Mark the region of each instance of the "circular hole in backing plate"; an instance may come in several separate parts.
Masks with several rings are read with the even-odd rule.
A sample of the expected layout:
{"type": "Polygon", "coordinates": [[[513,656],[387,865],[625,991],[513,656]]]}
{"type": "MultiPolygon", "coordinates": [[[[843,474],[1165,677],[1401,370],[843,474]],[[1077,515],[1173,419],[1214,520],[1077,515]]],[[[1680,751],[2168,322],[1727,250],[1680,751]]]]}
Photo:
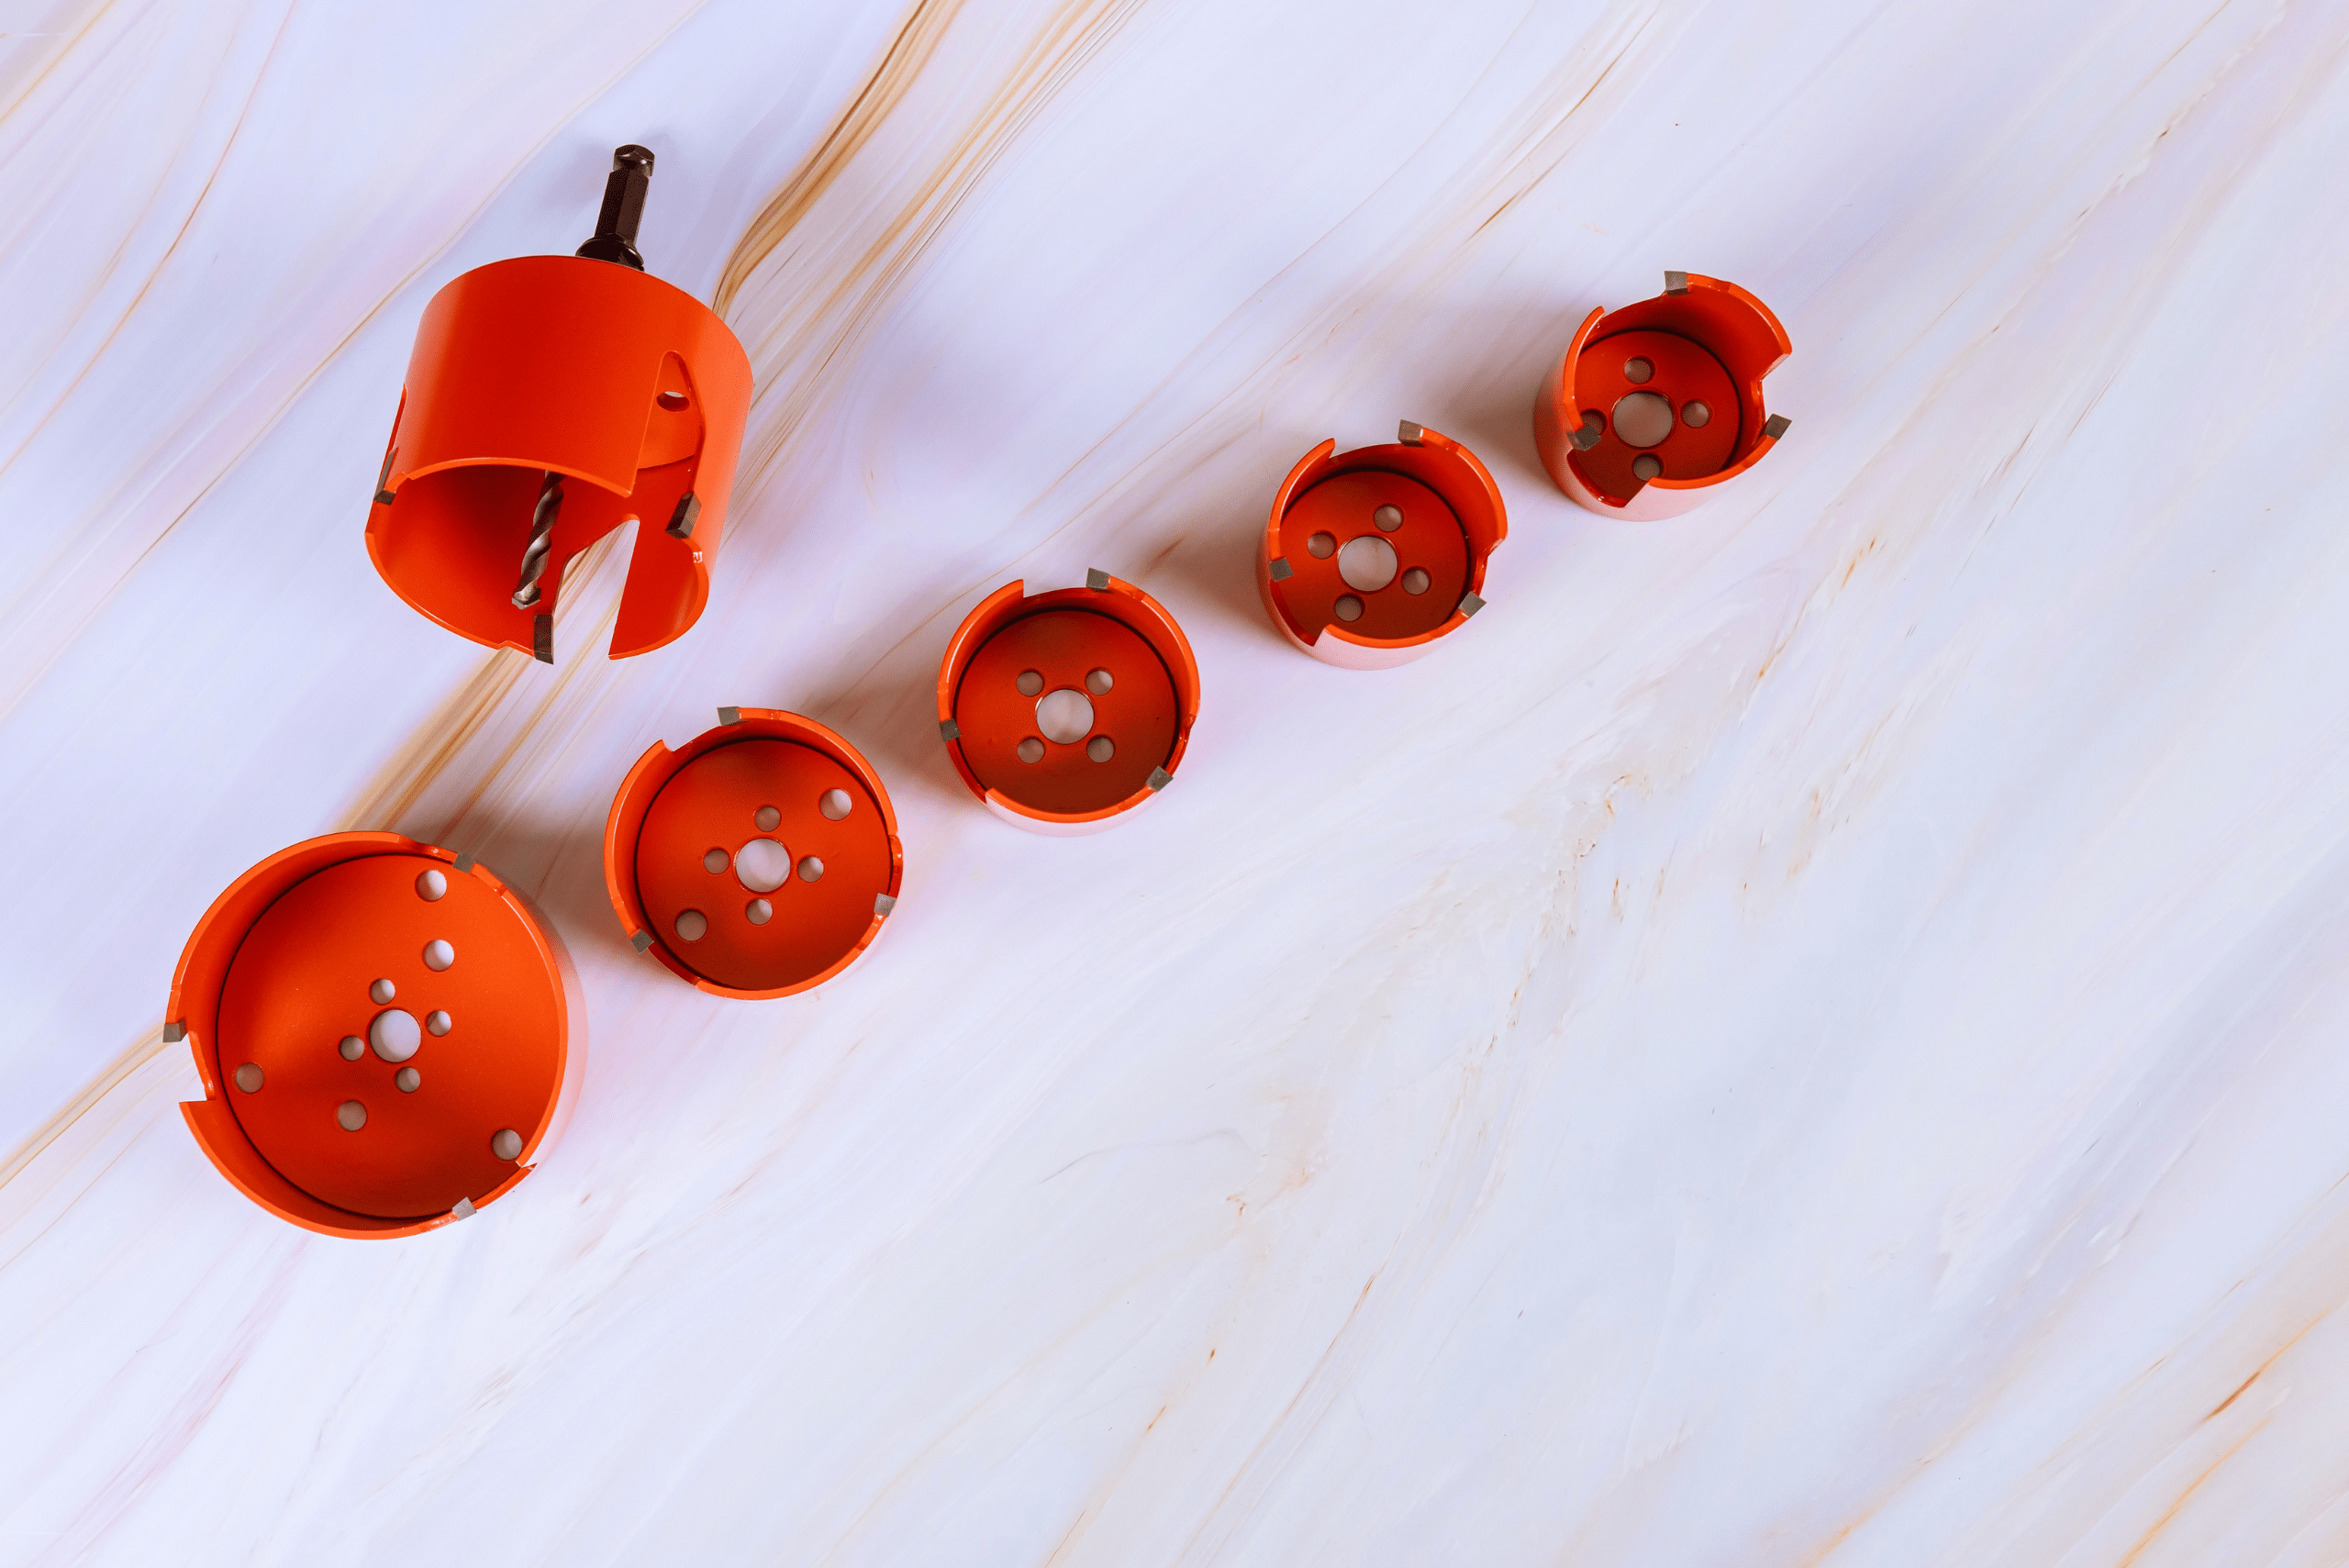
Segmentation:
{"type": "Polygon", "coordinates": [[[1031,736],[1021,740],[1016,748],[1016,754],[1021,762],[1031,764],[1041,762],[1045,754],[1045,746],[1041,739],[1031,736]]]}
{"type": "Polygon", "coordinates": [[[1401,510],[1393,505],[1386,505],[1378,507],[1373,514],[1374,525],[1384,532],[1395,532],[1402,527],[1404,519],[1401,510]]]}
{"type": "Polygon", "coordinates": [[[396,987],[389,978],[379,978],[371,984],[369,991],[370,999],[379,1006],[390,1003],[396,995],[396,987]]]}
{"type": "Polygon", "coordinates": [[[1037,728],[1047,740],[1063,744],[1072,744],[1084,739],[1092,729],[1094,721],[1093,705],[1085,693],[1064,687],[1050,692],[1038,701],[1036,708],[1037,728]]]}
{"type": "Polygon", "coordinates": [[[786,847],[773,840],[762,838],[745,843],[733,858],[736,874],[743,886],[754,893],[768,893],[781,886],[790,874],[792,858],[786,847]]]}
{"type": "Polygon", "coordinates": [[[339,1106],[335,1114],[337,1122],[344,1130],[355,1132],[364,1128],[367,1118],[367,1112],[364,1105],[356,1100],[346,1100],[339,1106]]]}
{"type": "Polygon", "coordinates": [[[1115,683],[1113,674],[1106,669],[1097,668],[1088,673],[1085,682],[1087,691],[1096,695],[1105,695],[1113,689],[1115,683]]]}
{"type": "Polygon", "coordinates": [[[1311,534],[1308,541],[1308,550],[1315,559],[1327,559],[1337,550],[1337,542],[1334,535],[1324,530],[1311,534]]]}
{"type": "Polygon", "coordinates": [[[1430,575],[1424,569],[1414,567],[1406,571],[1402,575],[1401,584],[1406,593],[1415,595],[1425,594],[1432,582],[1430,575]]]}
{"type": "Polygon", "coordinates": [[[255,1063],[246,1062],[236,1068],[234,1078],[237,1088],[248,1094],[258,1093],[264,1084],[264,1071],[255,1063]]]}
{"type": "Polygon", "coordinates": [[[664,390],[658,395],[657,402],[662,409],[672,412],[682,411],[689,406],[690,400],[685,394],[673,390],[664,390]]]}
{"type": "Polygon", "coordinates": [[[1043,690],[1044,681],[1041,672],[1029,669],[1019,675],[1015,684],[1018,691],[1024,696],[1036,696],[1043,690]]]}
{"type": "Polygon", "coordinates": [[[446,971],[453,964],[455,955],[453,946],[445,940],[436,939],[427,943],[422,953],[423,960],[429,969],[437,973],[446,971]]]}
{"type": "Polygon", "coordinates": [[[1684,405],[1680,412],[1681,423],[1692,428],[1701,428],[1709,423],[1711,411],[1708,404],[1700,400],[1691,400],[1684,405]]]}
{"type": "Polygon", "coordinates": [[[414,1055],[421,1044],[422,1033],[417,1018],[404,1009],[391,1008],[379,1013],[369,1024],[368,1040],[376,1056],[387,1062],[399,1063],[414,1055]]]}
{"type": "Polygon", "coordinates": [[[1108,762],[1114,757],[1116,749],[1112,739],[1106,735],[1097,735],[1087,742],[1086,752],[1089,760],[1097,763],[1108,762]]]}
{"type": "Polygon", "coordinates": [[[1675,417],[1669,400],[1653,392],[1634,392],[1619,400],[1613,411],[1612,425],[1618,438],[1630,447],[1641,449],[1655,447],[1672,434],[1675,417]]]}
{"type": "Polygon", "coordinates": [[[761,806],[754,814],[754,825],[761,833],[773,832],[780,824],[780,811],[775,807],[770,805],[761,806]]]}
{"type": "Polygon", "coordinates": [[[674,929],[680,940],[689,942],[698,941],[707,934],[708,922],[706,916],[698,909],[685,909],[678,915],[674,925],[674,929]]]}
{"type": "Polygon", "coordinates": [[[346,1062],[357,1062],[365,1052],[367,1048],[364,1040],[355,1034],[342,1037],[338,1046],[339,1053],[346,1062]]]}
{"type": "Polygon", "coordinates": [[[522,1140],[518,1132],[510,1129],[504,1129],[495,1133],[491,1141],[492,1151],[495,1158],[503,1161],[511,1162],[518,1160],[522,1149],[522,1140]]]}
{"type": "Polygon", "coordinates": [[[702,858],[702,863],[706,871],[713,874],[724,872],[731,862],[731,856],[722,848],[714,847],[706,851],[702,858]]]}
{"type": "Polygon", "coordinates": [[[1642,481],[1651,480],[1658,476],[1662,469],[1661,461],[1652,454],[1642,454],[1632,463],[1632,472],[1635,477],[1642,481]]]}
{"type": "Polygon", "coordinates": [[[445,895],[447,889],[447,878],[439,869],[428,869],[416,879],[416,887],[418,896],[427,901],[436,901],[445,895]]]}
{"type": "Polygon", "coordinates": [[[844,789],[833,788],[823,793],[818,801],[818,808],[822,816],[829,820],[837,821],[846,818],[852,812],[853,805],[852,797],[844,789]]]}
{"type": "Polygon", "coordinates": [[[1333,607],[1334,614],[1341,621],[1351,622],[1359,619],[1364,612],[1363,600],[1350,594],[1341,595],[1337,599],[1333,607]]]}
{"type": "Polygon", "coordinates": [[[815,883],[822,877],[825,869],[822,860],[812,855],[800,859],[796,870],[800,880],[806,883],[815,883]]]}
{"type": "Polygon", "coordinates": [[[1399,565],[1395,548],[1384,539],[1373,534],[1351,539],[1339,552],[1338,562],[1341,577],[1349,587],[1366,593],[1382,589],[1394,580],[1399,565]]]}
{"type": "Polygon", "coordinates": [[[1624,379],[1634,384],[1642,384],[1651,380],[1654,373],[1653,361],[1643,356],[1633,356],[1626,361],[1623,369],[1624,379]]]}
{"type": "Polygon", "coordinates": [[[751,899],[745,906],[745,917],[752,925],[763,926],[772,920],[773,909],[769,901],[763,897],[751,899]]]}
{"type": "Polygon", "coordinates": [[[414,1093],[420,1085],[420,1073],[413,1066],[401,1068],[395,1075],[395,1084],[402,1093],[414,1093]]]}
{"type": "Polygon", "coordinates": [[[434,1010],[428,1015],[425,1023],[427,1030],[435,1037],[446,1036],[452,1028],[452,1018],[446,1010],[434,1010]]]}

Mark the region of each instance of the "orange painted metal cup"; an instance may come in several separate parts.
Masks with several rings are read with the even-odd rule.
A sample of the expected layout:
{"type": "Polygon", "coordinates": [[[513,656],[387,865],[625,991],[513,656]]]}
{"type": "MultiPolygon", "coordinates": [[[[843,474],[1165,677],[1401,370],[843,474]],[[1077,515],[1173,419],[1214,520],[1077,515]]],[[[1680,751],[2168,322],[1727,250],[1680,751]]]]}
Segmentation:
{"type": "Polygon", "coordinates": [[[187,1040],[206,1095],[181,1107],[198,1146],[235,1186],[273,1215],[324,1234],[366,1239],[409,1235],[466,1218],[518,1184],[567,1122],[584,1068],[584,1009],[559,940],[520,897],[479,862],[391,832],[341,832],[291,846],[249,870],[213,903],[188,940],[172,985],[165,1040],[187,1040]]]}
{"type": "Polygon", "coordinates": [[[658,740],[640,758],[617,794],[607,819],[603,853],[607,894],[630,942],[703,991],[740,1000],[781,997],[814,987],[841,972],[871,945],[896,904],[904,859],[889,794],[869,762],[840,735],[809,718],[776,709],[720,708],[720,724],[674,751],[658,740]]]}
{"type": "Polygon", "coordinates": [[[1199,671],[1187,639],[1164,607],[1137,587],[1097,570],[1089,573],[1086,586],[1025,596],[1022,580],[1005,584],[976,606],[953,634],[942,659],[937,690],[939,731],[965,785],[997,817],[1026,830],[1065,836],[1095,832],[1151,801],[1172,781],[1185,755],[1199,704],[1199,671]]]}
{"type": "Polygon", "coordinates": [[[1256,561],[1260,593],[1275,625],[1290,643],[1323,662],[1353,669],[1387,668],[1419,658],[1483,607],[1488,557],[1508,538],[1506,509],[1493,476],[1467,448],[1433,430],[1404,421],[1397,443],[1336,454],[1334,440],[1323,441],[1297,463],[1275,494],[1256,561]]]}
{"type": "Polygon", "coordinates": [[[1791,425],[1765,407],[1763,380],[1790,354],[1791,342],[1777,317],[1756,297],[1735,284],[1694,273],[1666,272],[1664,293],[1612,313],[1592,309],[1536,395],[1533,420],[1537,446],[1547,472],[1568,497],[1603,515],[1651,521],[1678,515],[1710,498],[1758,463],[1791,425]]]}
{"type": "Polygon", "coordinates": [[[516,648],[551,662],[551,616],[568,562],[631,519],[639,523],[611,645],[613,659],[648,652],[685,634],[703,612],[750,404],[752,378],[746,352],[720,317],[690,295],[628,265],[580,256],[530,256],[495,262],[463,273],[436,294],[424,311],[365,533],[371,558],[386,583],[414,607],[448,628],[487,646],[516,648]],[[551,485],[556,520],[532,577],[535,601],[518,606],[518,579],[551,485]]]}

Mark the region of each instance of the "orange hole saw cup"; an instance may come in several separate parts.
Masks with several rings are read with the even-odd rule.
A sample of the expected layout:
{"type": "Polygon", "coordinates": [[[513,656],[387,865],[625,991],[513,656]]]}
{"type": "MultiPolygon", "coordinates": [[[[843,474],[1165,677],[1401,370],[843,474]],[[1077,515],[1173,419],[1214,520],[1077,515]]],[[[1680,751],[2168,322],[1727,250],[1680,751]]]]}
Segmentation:
{"type": "Polygon", "coordinates": [[[900,890],[904,857],[889,795],[871,763],[840,735],[808,718],[777,709],[719,708],[719,725],[674,751],[658,740],[640,758],[617,794],[607,822],[604,858],[607,894],[631,944],[706,993],[738,999],[772,999],[810,989],[843,971],[876,940],[900,890]]]}
{"type": "Polygon", "coordinates": [[[1533,419],[1537,446],[1547,472],[1568,496],[1597,513],[1639,520],[1660,520],[1689,510],[1753,467],[1791,425],[1765,408],[1763,380],[1790,354],[1791,342],[1777,317],[1756,297],[1734,284],[1697,274],[1667,272],[1664,293],[1612,313],[1592,310],[1537,394],[1533,419]]]}
{"type": "Polygon", "coordinates": [[[985,597],[957,628],[942,659],[937,692],[939,728],[955,767],[972,792],[998,817],[1024,829],[1063,837],[1097,831],[1152,799],[1172,781],[1186,751],[1199,702],[1200,676],[1190,645],[1170,613],[1140,588],[1095,569],[1085,586],[1024,596],[1024,582],[1016,579],[985,597]]]}
{"type": "Polygon", "coordinates": [[[1406,421],[1396,443],[1336,454],[1334,439],[1322,442],[1296,465],[1275,495],[1256,561],[1259,589],[1273,622],[1288,642],[1325,662],[1353,669],[1390,668],[1417,659],[1483,607],[1488,557],[1507,538],[1506,510],[1495,480],[1475,454],[1442,434],[1406,421]]]}
{"type": "Polygon", "coordinates": [[[521,650],[551,663],[553,609],[569,562],[626,522],[640,523],[609,652],[616,659],[652,651],[685,633],[703,611],[751,397],[751,373],[741,345],[716,314],[685,293],[646,274],[635,240],[655,161],[651,150],[630,143],[615,150],[595,233],[573,256],[531,256],[497,262],[461,274],[427,304],[365,531],[372,561],[392,589],[428,617],[479,643],[521,650]]]}
{"type": "Polygon", "coordinates": [[[206,1095],[181,1107],[195,1141],[228,1182],[270,1213],[316,1232],[361,1240],[410,1235],[469,1217],[520,1183],[568,1120],[584,1067],[584,1007],[559,940],[514,891],[475,861],[388,832],[341,832],[288,847],[249,870],[213,903],[187,941],[171,988],[165,1040],[187,1040],[206,1095]]]}
{"type": "Polygon", "coordinates": [[[552,614],[570,560],[625,523],[640,522],[609,649],[614,659],[654,651],[688,631],[704,610],[751,394],[751,366],[740,343],[716,313],[673,285],[621,264],[583,257],[529,256],[492,263],[455,278],[427,305],[367,526],[368,551],[382,578],[416,610],[476,643],[518,649],[552,662],[552,614]],[[540,523],[551,522],[535,558],[540,523]]]}

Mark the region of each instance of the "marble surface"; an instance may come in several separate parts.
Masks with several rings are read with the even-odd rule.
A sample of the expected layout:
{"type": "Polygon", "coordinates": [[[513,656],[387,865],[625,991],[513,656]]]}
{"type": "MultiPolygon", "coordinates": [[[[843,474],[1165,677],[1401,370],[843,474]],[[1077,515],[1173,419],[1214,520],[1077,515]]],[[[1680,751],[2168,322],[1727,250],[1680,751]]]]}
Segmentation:
{"type": "Polygon", "coordinates": [[[2165,0],[1914,6],[1100,0],[323,5],[14,0],[0,35],[0,787],[15,885],[0,929],[0,1562],[51,1563],[2309,1565],[2349,1561],[2349,392],[2347,17],[2338,6],[2165,0]],[[340,828],[391,828],[480,855],[551,912],[580,965],[593,1025],[579,1114],[539,1173],[475,1220],[404,1243],[337,1242],[270,1219],[213,1174],[179,1120],[185,1057],[159,1040],[172,964],[213,895],[280,845],[340,828]],[[719,305],[761,384],[709,614],[668,651],[607,662],[614,560],[565,596],[552,669],[441,633],[384,588],[361,545],[366,498],[423,302],[464,268],[583,239],[615,143],[659,152],[643,243],[654,271],[719,305]],[[629,951],[602,895],[597,838],[612,789],[647,743],[696,734],[721,703],[792,707],[842,730],[882,769],[905,825],[906,898],[868,958],[815,994],[763,1005],[708,998],[629,951]],[[966,796],[933,736],[929,689],[948,631],[994,585],[1075,584],[1095,565],[1138,582],[1185,621],[1205,678],[1192,754],[1154,809],[1088,840],[1018,833],[966,796]],[[1747,484],[1681,520],[1629,526],[1571,507],[1539,472],[1528,424],[1536,380],[1585,311],[1652,295],[1668,266],[1734,279],[1776,308],[1796,343],[1770,394],[1794,429],[1747,484]],[[1250,554],[1272,488],[1312,443],[1386,440],[1407,417],[1468,442],[1512,507],[1483,616],[1408,670],[1349,674],[1286,649],[1256,604],[1250,554]]]}

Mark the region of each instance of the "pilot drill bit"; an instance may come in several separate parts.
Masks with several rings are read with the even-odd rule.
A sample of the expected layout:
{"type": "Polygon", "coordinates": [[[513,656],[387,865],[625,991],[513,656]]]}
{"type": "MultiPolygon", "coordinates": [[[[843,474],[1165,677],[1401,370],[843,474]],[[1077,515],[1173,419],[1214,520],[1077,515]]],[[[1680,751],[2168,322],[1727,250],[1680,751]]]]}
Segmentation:
{"type": "Polygon", "coordinates": [[[551,536],[559,517],[563,495],[562,475],[551,470],[544,474],[532,522],[531,531],[522,557],[519,584],[511,599],[517,608],[528,608],[538,603],[541,595],[540,582],[551,547],[551,536]]]}
{"type": "MultiPolygon", "coordinates": [[[[594,235],[575,253],[643,271],[643,260],[634,244],[655,156],[642,146],[629,144],[616,149],[594,235]]],[[[543,596],[540,584],[562,500],[562,475],[549,470],[542,482],[520,568],[519,583],[511,599],[517,608],[530,608],[543,596]]]]}

